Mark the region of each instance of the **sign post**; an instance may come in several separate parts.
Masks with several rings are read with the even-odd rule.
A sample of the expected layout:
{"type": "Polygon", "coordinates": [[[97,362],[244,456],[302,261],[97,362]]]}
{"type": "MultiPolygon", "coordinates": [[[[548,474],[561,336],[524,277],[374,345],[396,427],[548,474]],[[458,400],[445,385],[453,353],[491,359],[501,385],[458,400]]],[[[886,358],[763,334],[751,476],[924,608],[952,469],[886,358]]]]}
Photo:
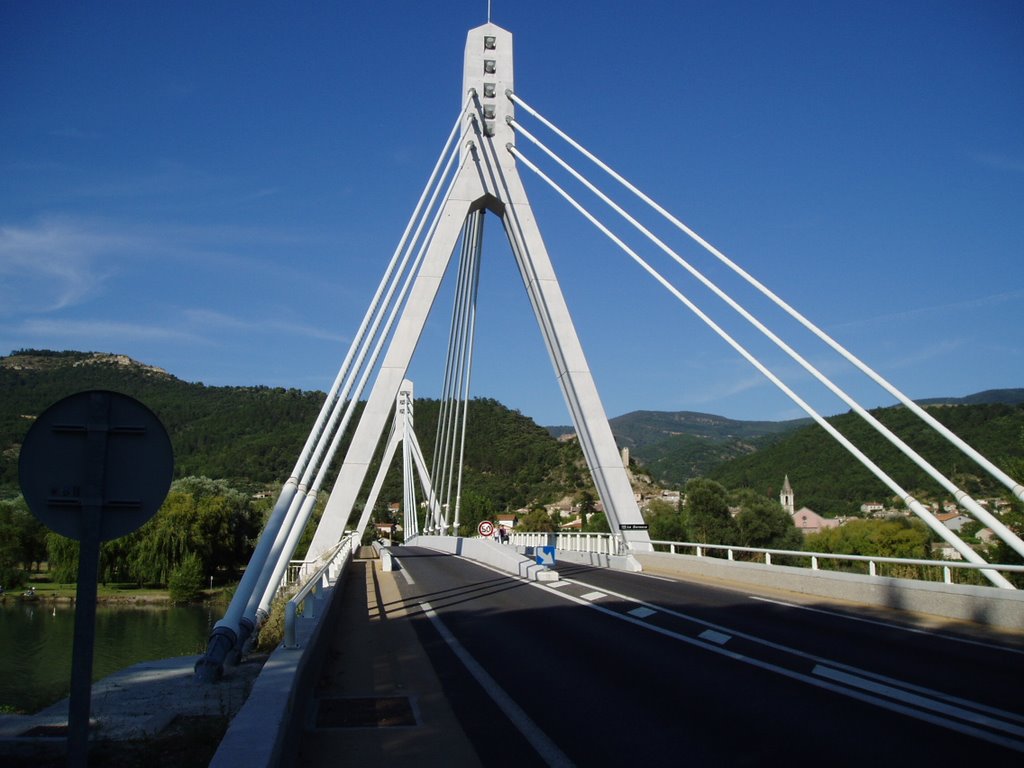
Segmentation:
{"type": "Polygon", "coordinates": [[[24,439],[19,460],[19,479],[24,497],[31,511],[43,524],[62,535],[80,541],[68,724],[68,765],[87,766],[89,722],[100,542],[125,535],[145,523],[159,508],[168,491],[173,471],[173,454],[168,434],[156,416],[138,401],[117,393],[99,390],[78,393],[56,403],[41,414],[24,439]]]}

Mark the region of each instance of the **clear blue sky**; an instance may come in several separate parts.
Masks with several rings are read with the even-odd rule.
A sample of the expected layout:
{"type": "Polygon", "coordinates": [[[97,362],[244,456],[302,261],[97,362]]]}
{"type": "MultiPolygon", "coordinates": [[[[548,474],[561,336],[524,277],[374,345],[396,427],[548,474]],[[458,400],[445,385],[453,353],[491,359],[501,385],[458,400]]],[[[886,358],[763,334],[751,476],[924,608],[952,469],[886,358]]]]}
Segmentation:
{"type": "MultiPolygon", "coordinates": [[[[464,33],[486,20],[486,0],[428,2],[0,2],[0,355],[22,347],[114,351],[206,384],[328,388],[460,105],[464,33]]],[[[554,2],[493,0],[492,20],[515,34],[516,91],[915,398],[1024,386],[1024,6],[1019,2],[554,2]]],[[[636,409],[704,411],[744,419],[782,419],[804,414],[524,170],[524,179],[610,417],[636,409]]],[[[489,218],[474,389],[549,425],[570,421],[506,246],[489,218]]],[[[411,371],[420,395],[438,394],[449,309],[442,296],[411,371]]],[[[868,407],[892,402],[890,397],[784,322],[779,329],[868,407]]],[[[797,373],[689,279],[678,284],[783,375],[797,373]]],[[[847,407],[796,374],[787,380],[828,415],[847,407]]],[[[718,279],[722,272],[677,238],[683,253],[718,279]]]]}

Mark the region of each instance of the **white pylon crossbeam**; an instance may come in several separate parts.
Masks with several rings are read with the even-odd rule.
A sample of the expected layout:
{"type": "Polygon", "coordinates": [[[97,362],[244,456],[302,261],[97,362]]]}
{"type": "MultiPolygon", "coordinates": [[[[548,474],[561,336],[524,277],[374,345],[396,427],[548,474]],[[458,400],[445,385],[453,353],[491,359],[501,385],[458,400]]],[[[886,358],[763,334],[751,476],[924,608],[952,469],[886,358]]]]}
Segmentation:
{"type": "MultiPolygon", "coordinates": [[[[462,130],[462,162],[440,212],[437,225],[384,358],[323,515],[305,559],[312,560],[331,548],[344,532],[389,415],[466,220],[471,212],[484,209],[500,217],[521,275],[612,532],[620,535],[632,550],[650,551],[651,543],[570,314],[512,155],[505,147],[515,144],[515,135],[505,120],[514,116],[514,106],[507,93],[513,90],[512,34],[490,22],[468,32],[465,55],[463,93],[473,95],[473,104],[462,130]]],[[[359,528],[363,528],[370,509],[364,506],[359,528]]]]}

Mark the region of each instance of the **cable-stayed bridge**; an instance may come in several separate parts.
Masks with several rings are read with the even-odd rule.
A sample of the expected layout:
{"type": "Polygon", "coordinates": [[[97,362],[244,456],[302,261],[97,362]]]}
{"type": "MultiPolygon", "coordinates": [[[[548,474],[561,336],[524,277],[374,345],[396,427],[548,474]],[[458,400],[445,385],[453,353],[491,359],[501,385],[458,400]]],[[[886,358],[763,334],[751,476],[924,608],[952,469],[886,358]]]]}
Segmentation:
{"type": "MultiPolygon", "coordinates": [[[[830,422],[695,298],[696,285],[724,304],[915,463],[1012,550],[1024,557],[1020,536],[883,425],[809,359],[683,255],[671,238],[692,242],[844,361],[881,387],[1024,502],[1024,486],[955,435],[832,337],[540,112],[515,90],[511,34],[490,22],[469,32],[466,43],[461,108],[291,475],[286,481],[234,598],[195,669],[198,680],[212,683],[265,619],[295,556],[302,557],[302,587],[290,605],[327,618],[299,639],[290,616],[285,647],[309,649],[347,631],[344,626],[324,630],[336,616],[334,585],[362,539],[389,463],[402,452],[405,547],[378,550],[387,573],[403,574],[390,601],[383,599],[381,581],[364,567],[366,610],[420,618],[419,642],[444,644],[429,654],[438,676],[461,675],[465,682],[442,686],[465,697],[454,708],[470,713],[477,696],[518,734],[510,754],[551,764],[598,764],[602,755],[668,756],[677,740],[665,708],[685,712],[678,750],[699,762],[749,763],[762,749],[730,742],[731,727],[770,743],[783,707],[806,719],[797,753],[810,757],[832,747],[840,762],[879,757],[878,743],[829,736],[829,720],[886,729],[895,717],[911,738],[890,753],[903,761],[924,751],[941,757],[969,742],[972,754],[1024,752],[1024,719],[997,670],[1022,668],[1020,648],[955,633],[937,633],[780,599],[710,595],[677,580],[657,582],[636,574],[697,572],[739,582],[750,565],[665,554],[648,536],[598,392],[522,177],[550,188],[674,299],[835,438],[991,586],[964,588],[942,585],[962,611],[995,615],[1024,615],[1024,606],[1008,575],[1016,569],[987,562],[830,422]],[[611,529],[596,552],[569,554],[556,540],[512,546],[460,537],[462,460],[469,420],[477,298],[487,214],[501,223],[611,529]],[[446,278],[455,282],[447,356],[440,362],[443,402],[429,468],[415,431],[413,390],[406,376],[420,337],[446,278]],[[965,653],[981,649],[975,663],[989,666],[993,681],[975,697],[966,679],[945,690],[928,678],[965,653]],[[564,708],[583,708],[586,714],[543,726],[519,701],[528,695],[523,675],[564,708]],[[330,470],[339,461],[338,476],[307,553],[294,551],[330,470]],[[877,624],[881,635],[832,658],[837,636],[877,624]],[[514,652],[540,643],[560,650],[526,665],[514,652]],[[878,665],[867,647],[890,644],[898,661],[878,665]],[[359,497],[382,444],[385,456],[367,498],[359,497]],[[480,660],[494,647],[517,672],[480,660]],[[451,554],[475,559],[493,570],[486,574],[451,554]],[[584,693],[562,700],[558,691],[578,685],[584,693]],[[332,596],[322,605],[306,597],[315,593],[332,596]],[[338,455],[343,436],[351,434],[346,453],[338,455]],[[563,563],[557,569],[544,566],[546,556],[563,563]],[[924,646],[931,663],[913,657],[924,646]],[[580,735],[593,717],[593,734],[580,735]]],[[[926,605],[885,581],[889,604],[926,605]]],[[[862,586],[849,580],[829,596],[860,601],[862,586]]],[[[418,717],[407,699],[398,719],[414,728],[418,717]]],[[[479,761],[498,765],[499,754],[474,746],[479,761]]],[[[762,588],[795,588],[769,579],[762,588]]]]}

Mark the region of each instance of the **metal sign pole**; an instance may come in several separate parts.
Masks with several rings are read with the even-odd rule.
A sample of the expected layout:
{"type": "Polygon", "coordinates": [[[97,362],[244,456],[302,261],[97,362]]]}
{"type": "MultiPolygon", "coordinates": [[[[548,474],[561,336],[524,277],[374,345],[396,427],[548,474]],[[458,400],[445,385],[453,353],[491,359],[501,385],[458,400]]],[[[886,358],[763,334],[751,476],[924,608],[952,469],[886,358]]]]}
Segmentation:
{"type": "Polygon", "coordinates": [[[68,720],[68,765],[72,768],[79,768],[87,765],[95,627],[100,541],[99,537],[100,507],[91,505],[83,509],[83,534],[80,541],[78,574],[68,720]]]}

